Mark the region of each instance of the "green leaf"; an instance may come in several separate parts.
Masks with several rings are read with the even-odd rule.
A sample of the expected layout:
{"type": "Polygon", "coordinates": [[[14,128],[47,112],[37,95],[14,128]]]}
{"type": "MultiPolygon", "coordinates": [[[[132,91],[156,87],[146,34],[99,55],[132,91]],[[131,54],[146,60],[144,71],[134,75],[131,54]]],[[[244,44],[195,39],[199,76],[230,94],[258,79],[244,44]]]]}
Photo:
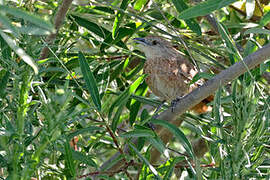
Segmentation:
{"type": "Polygon", "coordinates": [[[8,29],[13,33],[15,37],[18,37],[19,36],[18,29],[13,25],[11,23],[10,19],[8,19],[5,15],[4,17],[1,13],[0,15],[0,22],[4,27],[8,29]]]}
{"type": "Polygon", "coordinates": [[[37,26],[30,25],[27,25],[23,26],[19,28],[18,27],[18,31],[22,34],[33,35],[50,35],[51,33],[51,32],[45,29],[41,28],[37,26]]]}
{"type": "Polygon", "coordinates": [[[142,9],[142,7],[146,5],[146,3],[150,0],[137,0],[134,5],[134,9],[138,11],[142,9]]]}
{"type": "MultiPolygon", "coordinates": [[[[115,131],[119,122],[121,115],[122,112],[124,107],[124,104],[121,104],[117,109],[117,110],[113,118],[112,123],[112,130],[115,131]]],[[[126,102],[125,100],[124,102],[126,102]]]]}
{"type": "Polygon", "coordinates": [[[178,163],[185,160],[185,157],[177,157],[173,159],[170,164],[169,168],[168,168],[164,177],[164,179],[171,179],[171,177],[173,173],[174,166],[178,163]]]}
{"type": "Polygon", "coordinates": [[[190,156],[194,158],[194,154],[190,143],[182,131],[174,125],[164,120],[152,119],[151,121],[152,123],[160,125],[166,128],[174,135],[175,135],[176,138],[179,139],[186,151],[190,156]]]}
{"type": "Polygon", "coordinates": [[[103,128],[94,126],[90,126],[88,127],[79,129],[74,132],[70,133],[67,137],[69,139],[71,139],[75,136],[86,133],[93,133],[95,131],[99,131],[104,130],[103,128]]]}
{"type": "Polygon", "coordinates": [[[72,156],[74,159],[75,160],[79,161],[83,163],[96,168],[98,167],[94,160],[92,160],[92,157],[88,155],[86,155],[80,152],[72,150],[72,156]]]}
{"type": "MultiPolygon", "coordinates": [[[[129,106],[130,113],[130,117],[129,119],[130,125],[134,125],[133,124],[135,121],[138,113],[140,109],[141,104],[142,103],[134,99],[132,99],[130,103],[130,108],[129,106]]],[[[145,84],[145,80],[137,89],[135,93],[135,95],[140,96],[145,96],[146,92],[147,94],[148,87],[146,83],[145,84]]]]}
{"type": "Polygon", "coordinates": [[[117,35],[117,32],[119,28],[123,18],[125,14],[123,11],[127,8],[128,5],[130,0],[122,0],[122,2],[120,6],[120,9],[124,10],[122,11],[118,11],[115,17],[114,23],[113,25],[112,36],[114,40],[117,35]]]}
{"type": "Polygon", "coordinates": [[[76,22],[81,26],[85,27],[87,29],[100,37],[104,38],[111,33],[109,32],[111,31],[109,31],[101,26],[97,25],[97,24],[90,21],[86,19],[82,18],[78,16],[73,15],[70,17],[73,17],[76,22]]]}
{"type": "Polygon", "coordinates": [[[131,95],[141,83],[143,81],[146,76],[147,75],[142,75],[128,88],[121,94],[118,97],[113,103],[110,108],[109,111],[108,117],[111,118],[112,113],[114,109],[115,108],[119,106],[115,115],[112,122],[112,130],[115,131],[119,121],[122,110],[123,110],[124,106],[127,102],[127,101],[131,95]]]}
{"type": "Polygon", "coordinates": [[[254,33],[252,34],[263,34],[270,35],[270,30],[259,28],[251,28],[244,32],[244,35],[250,34],[254,33]]]}
{"type": "Polygon", "coordinates": [[[5,157],[0,154],[0,167],[2,168],[3,167],[7,167],[8,165],[8,161],[4,158],[5,157]]]}
{"type": "Polygon", "coordinates": [[[135,27],[120,27],[118,30],[117,37],[113,37],[112,34],[108,34],[108,35],[104,40],[100,48],[101,52],[102,51],[105,49],[110,47],[110,46],[115,44],[116,45],[125,49],[128,49],[121,39],[125,37],[126,36],[133,34],[136,28],[136,25],[134,24],[135,27]]]}
{"type": "Polygon", "coordinates": [[[138,150],[133,144],[129,143],[129,145],[134,151],[137,155],[146,165],[152,172],[155,176],[157,179],[161,180],[161,178],[158,174],[157,170],[152,166],[146,158],[142,155],[141,154],[138,150]]]}
{"type": "Polygon", "coordinates": [[[35,73],[36,74],[38,74],[38,67],[33,59],[27,54],[25,52],[23,49],[16,45],[15,41],[13,41],[7,34],[0,30],[0,34],[2,37],[13,51],[26,63],[31,66],[35,73]]]}
{"type": "Polygon", "coordinates": [[[204,79],[210,79],[214,77],[216,75],[214,74],[204,72],[200,72],[198,73],[194,76],[192,80],[189,84],[192,84],[203,78],[204,79]]]}
{"type": "Polygon", "coordinates": [[[135,129],[135,130],[124,133],[120,135],[120,137],[129,138],[135,137],[133,138],[142,137],[153,137],[151,138],[155,137],[155,133],[152,130],[148,129],[135,129]]]}
{"type": "Polygon", "coordinates": [[[259,24],[262,26],[263,26],[267,25],[270,21],[270,11],[269,11],[261,18],[263,19],[261,19],[259,24]]]}
{"type": "Polygon", "coordinates": [[[217,23],[219,32],[222,38],[225,42],[226,45],[228,49],[230,54],[235,58],[237,58],[237,60],[243,59],[242,58],[242,57],[240,53],[237,48],[233,39],[230,35],[228,31],[224,25],[218,22],[217,23]]]}
{"type": "Polygon", "coordinates": [[[238,0],[210,0],[202,2],[197,5],[187,9],[180,13],[179,18],[182,19],[188,19],[200,16],[203,16],[211,13],[211,12],[224,7],[233,3],[237,1],[238,0]]]}
{"type": "MultiPolygon", "coordinates": [[[[195,19],[186,19],[185,21],[191,30],[194,31],[199,37],[202,34],[201,29],[199,25],[195,19]]],[[[172,0],[173,3],[179,13],[181,13],[186,9],[188,9],[188,5],[182,0],[172,0]]]]}
{"type": "Polygon", "coordinates": [[[129,73],[125,74],[126,79],[129,80],[139,73],[143,68],[144,66],[144,62],[143,61],[136,66],[136,67],[129,71],[127,72],[129,73]]]}
{"type": "Polygon", "coordinates": [[[153,137],[146,137],[146,138],[157,150],[167,158],[169,158],[169,155],[168,150],[165,146],[161,139],[157,136],[153,137]]]}
{"type": "Polygon", "coordinates": [[[80,67],[83,75],[83,77],[86,83],[86,85],[93,101],[98,111],[102,110],[101,109],[101,105],[99,93],[96,81],[94,76],[84,56],[80,51],[78,54],[78,55],[80,63],[80,67]]]}
{"type": "Polygon", "coordinates": [[[0,11],[5,12],[18,18],[21,18],[25,20],[25,21],[29,21],[29,22],[38,26],[44,29],[46,29],[52,32],[54,31],[54,28],[52,24],[35,15],[33,15],[27,12],[21,10],[17,8],[9,7],[4,5],[0,5],[0,11]]]}
{"type": "Polygon", "coordinates": [[[67,172],[70,172],[72,177],[75,177],[76,176],[76,172],[75,167],[77,166],[75,166],[73,157],[71,148],[68,140],[66,139],[64,147],[65,147],[65,157],[66,161],[65,162],[68,170],[70,170],[67,172]]]}
{"type": "Polygon", "coordinates": [[[147,75],[143,75],[141,76],[129,87],[122,93],[118,96],[119,97],[115,100],[110,108],[108,117],[110,118],[112,114],[114,108],[123,104],[125,104],[130,96],[136,89],[144,79],[146,76],[147,75]]]}
{"type": "Polygon", "coordinates": [[[2,79],[0,79],[0,97],[3,97],[5,94],[5,90],[9,79],[10,73],[11,72],[7,71],[6,72],[2,79]]]}

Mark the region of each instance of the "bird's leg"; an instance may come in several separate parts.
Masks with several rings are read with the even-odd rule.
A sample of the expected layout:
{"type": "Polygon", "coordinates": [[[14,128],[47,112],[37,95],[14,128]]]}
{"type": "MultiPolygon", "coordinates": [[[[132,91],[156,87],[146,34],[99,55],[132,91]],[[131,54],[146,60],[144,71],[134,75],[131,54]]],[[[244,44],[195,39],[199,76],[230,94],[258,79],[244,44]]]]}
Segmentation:
{"type": "Polygon", "coordinates": [[[177,98],[171,101],[171,110],[173,113],[177,104],[182,98],[183,97],[177,97],[177,98]]]}
{"type": "Polygon", "coordinates": [[[166,101],[167,100],[163,100],[159,106],[158,106],[153,115],[153,117],[154,119],[158,117],[159,116],[158,112],[162,107],[164,105],[166,101]]]}
{"type": "MultiPolygon", "coordinates": [[[[154,113],[152,118],[156,119],[159,115],[158,112],[162,107],[165,103],[166,101],[167,100],[163,100],[159,106],[157,108],[154,113]]],[[[148,121],[147,126],[153,130],[155,130],[155,125],[154,127],[153,123],[149,122],[148,121]]]]}

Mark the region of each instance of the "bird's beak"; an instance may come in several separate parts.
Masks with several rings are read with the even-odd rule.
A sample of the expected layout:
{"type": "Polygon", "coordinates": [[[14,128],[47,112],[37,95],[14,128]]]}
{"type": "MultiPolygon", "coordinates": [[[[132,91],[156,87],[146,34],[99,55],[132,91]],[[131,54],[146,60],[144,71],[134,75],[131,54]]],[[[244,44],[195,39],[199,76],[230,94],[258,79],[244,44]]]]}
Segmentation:
{"type": "Polygon", "coordinates": [[[135,38],[132,40],[136,43],[144,45],[149,45],[147,41],[143,38],[135,38]]]}

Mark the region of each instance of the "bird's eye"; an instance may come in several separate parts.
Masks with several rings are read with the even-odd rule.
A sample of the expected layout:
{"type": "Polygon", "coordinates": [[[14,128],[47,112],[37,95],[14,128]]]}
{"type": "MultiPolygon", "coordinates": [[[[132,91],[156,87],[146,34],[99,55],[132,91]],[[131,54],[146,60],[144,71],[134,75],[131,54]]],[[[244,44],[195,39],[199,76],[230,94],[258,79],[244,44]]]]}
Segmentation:
{"type": "Polygon", "coordinates": [[[159,43],[155,40],[153,40],[152,43],[152,45],[157,45],[159,43]]]}

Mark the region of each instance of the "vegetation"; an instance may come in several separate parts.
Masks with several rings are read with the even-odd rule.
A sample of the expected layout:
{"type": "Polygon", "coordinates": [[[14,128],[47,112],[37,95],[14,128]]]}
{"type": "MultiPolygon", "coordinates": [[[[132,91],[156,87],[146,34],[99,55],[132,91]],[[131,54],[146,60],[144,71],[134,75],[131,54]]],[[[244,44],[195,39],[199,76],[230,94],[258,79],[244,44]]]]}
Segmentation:
{"type": "MultiPolygon", "coordinates": [[[[154,111],[161,102],[148,89],[142,69],[145,61],[144,55],[135,48],[132,39],[149,35],[157,35],[169,40],[190,60],[203,72],[193,78],[193,83],[201,78],[210,79],[220,72],[250,55],[269,42],[270,34],[270,6],[267,0],[207,0],[202,3],[198,1],[176,0],[167,1],[157,0],[114,0],[102,1],[98,0],[86,1],[81,0],[43,1],[25,1],[7,0],[0,3],[0,179],[9,179],[103,179],[175,179],[182,177],[189,179],[270,179],[270,134],[269,130],[270,108],[269,88],[270,78],[270,62],[266,61],[245,73],[225,86],[220,86],[211,105],[213,111],[198,115],[188,111],[180,117],[184,122],[178,127],[167,121],[152,118],[154,111]],[[173,134],[169,143],[163,141],[158,132],[149,128],[149,122],[173,134]],[[161,153],[159,161],[153,162],[153,148],[161,153]]],[[[172,113],[167,103],[159,112],[172,113]]]]}

